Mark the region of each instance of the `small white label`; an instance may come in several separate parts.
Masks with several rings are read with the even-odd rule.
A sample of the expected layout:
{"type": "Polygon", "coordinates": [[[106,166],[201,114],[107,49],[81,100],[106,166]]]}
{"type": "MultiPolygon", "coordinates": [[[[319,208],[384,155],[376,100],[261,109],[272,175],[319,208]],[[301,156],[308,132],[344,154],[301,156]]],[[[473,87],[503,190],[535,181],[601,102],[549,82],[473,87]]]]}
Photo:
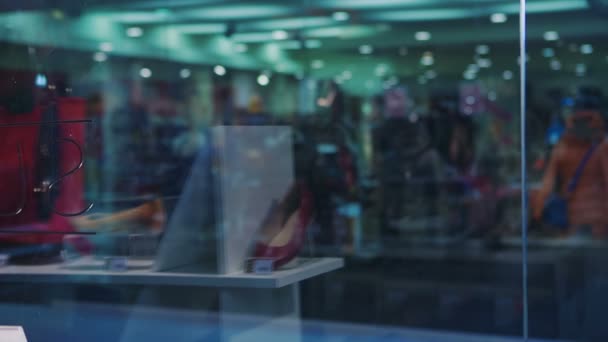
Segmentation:
{"type": "Polygon", "coordinates": [[[0,267],[2,267],[7,266],[10,258],[10,256],[6,254],[0,254],[0,267]]]}
{"type": "Polygon", "coordinates": [[[25,334],[21,326],[0,326],[0,341],[5,342],[27,342],[25,334]]]}
{"type": "Polygon", "coordinates": [[[269,274],[273,272],[273,267],[274,261],[271,259],[255,259],[257,260],[253,260],[253,263],[252,272],[256,274],[269,274]]]}
{"type": "Polygon", "coordinates": [[[128,270],[128,261],[126,257],[108,257],[105,261],[105,266],[107,270],[112,271],[119,272],[123,272],[128,270]]]}

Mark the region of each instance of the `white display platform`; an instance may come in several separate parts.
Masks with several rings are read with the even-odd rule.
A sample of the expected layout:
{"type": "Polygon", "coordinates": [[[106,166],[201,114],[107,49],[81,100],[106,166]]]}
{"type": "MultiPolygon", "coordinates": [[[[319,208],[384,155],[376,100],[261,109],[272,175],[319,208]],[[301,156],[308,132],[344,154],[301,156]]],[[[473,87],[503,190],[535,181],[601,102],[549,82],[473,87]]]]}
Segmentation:
{"type": "MultiPolygon", "coordinates": [[[[291,267],[276,271],[271,274],[259,275],[247,273],[219,274],[198,273],[196,269],[163,272],[153,271],[154,260],[129,260],[127,271],[113,272],[104,269],[105,260],[86,257],[68,263],[36,266],[5,266],[0,268],[0,282],[25,282],[89,284],[194,286],[219,288],[219,315],[222,334],[220,340],[234,342],[249,342],[260,341],[272,336],[280,328],[296,332],[301,329],[299,296],[299,282],[343,267],[344,261],[340,258],[298,258],[291,267]],[[235,314],[246,314],[263,318],[261,323],[245,326],[235,318],[235,314]]],[[[134,315],[125,336],[137,336],[145,326],[141,326],[134,315]]],[[[149,288],[144,288],[140,295],[144,301],[155,292],[149,288]]]]}
{"type": "Polygon", "coordinates": [[[18,326],[0,326],[0,341],[5,342],[27,342],[25,334],[22,327],[18,326]]]}
{"type": "Polygon", "coordinates": [[[143,285],[167,285],[233,288],[281,288],[343,267],[343,258],[300,258],[294,267],[276,271],[267,275],[258,275],[249,273],[215,274],[196,273],[197,270],[193,268],[177,270],[173,272],[163,272],[153,271],[153,260],[129,260],[128,271],[116,272],[104,270],[104,260],[87,257],[69,263],[35,266],[15,266],[11,265],[0,268],[0,282],[16,281],[39,282],[124,284],[143,285]]]}

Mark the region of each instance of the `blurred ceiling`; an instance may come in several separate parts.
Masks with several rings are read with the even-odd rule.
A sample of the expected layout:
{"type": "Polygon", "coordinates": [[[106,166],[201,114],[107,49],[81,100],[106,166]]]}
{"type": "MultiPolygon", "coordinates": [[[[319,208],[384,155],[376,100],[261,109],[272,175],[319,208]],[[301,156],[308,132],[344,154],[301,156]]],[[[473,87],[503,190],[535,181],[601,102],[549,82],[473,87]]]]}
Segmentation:
{"type": "MultiPolygon", "coordinates": [[[[196,64],[222,64],[230,67],[310,75],[321,78],[337,78],[353,91],[363,93],[377,89],[387,78],[394,77],[425,79],[429,81],[439,76],[466,78],[466,71],[477,69],[475,76],[483,72],[493,73],[499,77],[506,71],[515,72],[518,67],[519,2],[512,0],[303,0],[299,1],[261,0],[89,0],[85,2],[69,0],[0,0],[0,38],[14,42],[57,46],[122,55],[167,59],[196,64]]],[[[605,69],[608,52],[601,40],[607,35],[608,20],[600,7],[592,7],[587,0],[528,0],[530,56],[530,66],[539,72],[556,71],[558,61],[560,69],[576,73],[581,63],[585,63],[585,71],[605,69]]]]}

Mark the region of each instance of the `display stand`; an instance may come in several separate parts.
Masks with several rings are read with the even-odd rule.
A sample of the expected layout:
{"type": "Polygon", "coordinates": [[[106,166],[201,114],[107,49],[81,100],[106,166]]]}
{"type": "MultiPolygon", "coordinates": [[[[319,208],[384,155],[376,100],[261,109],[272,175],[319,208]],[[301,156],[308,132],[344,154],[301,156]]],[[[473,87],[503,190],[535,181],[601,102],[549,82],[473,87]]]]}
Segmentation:
{"type": "MultiPolygon", "coordinates": [[[[212,128],[212,144],[199,152],[175,209],[171,216],[157,254],[154,260],[131,259],[126,257],[83,257],[60,264],[37,266],[7,266],[0,269],[0,281],[16,281],[50,283],[144,285],[134,306],[144,306],[157,300],[154,285],[216,288],[219,298],[219,319],[221,339],[225,341],[238,342],[273,340],[278,331],[289,332],[289,341],[300,341],[299,296],[299,282],[341,268],[344,260],[337,258],[297,259],[280,269],[266,274],[245,273],[245,269],[267,214],[294,184],[294,174],[291,129],[285,126],[259,126],[255,127],[221,126],[212,128]]],[[[146,329],[136,317],[130,317],[124,340],[137,340],[138,333],[146,329]]]]}

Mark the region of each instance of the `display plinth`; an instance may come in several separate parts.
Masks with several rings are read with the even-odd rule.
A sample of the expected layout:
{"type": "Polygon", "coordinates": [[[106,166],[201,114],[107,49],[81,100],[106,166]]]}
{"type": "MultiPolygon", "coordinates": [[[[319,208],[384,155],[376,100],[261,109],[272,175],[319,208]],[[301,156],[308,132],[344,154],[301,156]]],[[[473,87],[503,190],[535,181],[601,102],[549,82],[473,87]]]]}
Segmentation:
{"type": "Polygon", "coordinates": [[[281,288],[340,268],[344,265],[342,258],[300,258],[296,266],[289,269],[277,270],[271,274],[261,275],[246,273],[222,274],[197,273],[194,265],[168,272],[157,272],[152,269],[153,261],[137,260],[129,260],[128,270],[120,272],[105,271],[103,259],[83,258],[66,264],[59,264],[35,266],[17,266],[11,265],[0,268],[0,282],[26,281],[31,282],[76,283],[91,283],[145,285],[163,285],[243,288],[281,288]]]}
{"type": "MultiPolygon", "coordinates": [[[[277,270],[271,274],[259,275],[249,273],[215,274],[199,273],[192,269],[182,271],[178,270],[166,272],[154,271],[153,260],[129,260],[127,271],[117,272],[108,271],[104,267],[105,263],[103,259],[86,257],[68,263],[36,266],[19,266],[11,265],[0,268],[0,282],[29,282],[52,283],[146,285],[150,286],[159,285],[213,287],[219,289],[219,314],[223,341],[238,342],[253,342],[265,337],[273,336],[277,330],[296,332],[300,330],[299,282],[317,276],[339,269],[345,265],[342,258],[301,258],[290,268],[277,270]],[[255,324],[243,326],[242,315],[247,315],[257,318],[255,324]]],[[[134,322],[129,325],[129,334],[136,336],[139,330],[147,327],[137,325],[135,317],[131,317],[134,322]]],[[[146,292],[152,290],[145,288],[140,295],[143,299],[151,295],[146,292]]],[[[290,340],[297,342],[297,333],[290,340]]]]}

